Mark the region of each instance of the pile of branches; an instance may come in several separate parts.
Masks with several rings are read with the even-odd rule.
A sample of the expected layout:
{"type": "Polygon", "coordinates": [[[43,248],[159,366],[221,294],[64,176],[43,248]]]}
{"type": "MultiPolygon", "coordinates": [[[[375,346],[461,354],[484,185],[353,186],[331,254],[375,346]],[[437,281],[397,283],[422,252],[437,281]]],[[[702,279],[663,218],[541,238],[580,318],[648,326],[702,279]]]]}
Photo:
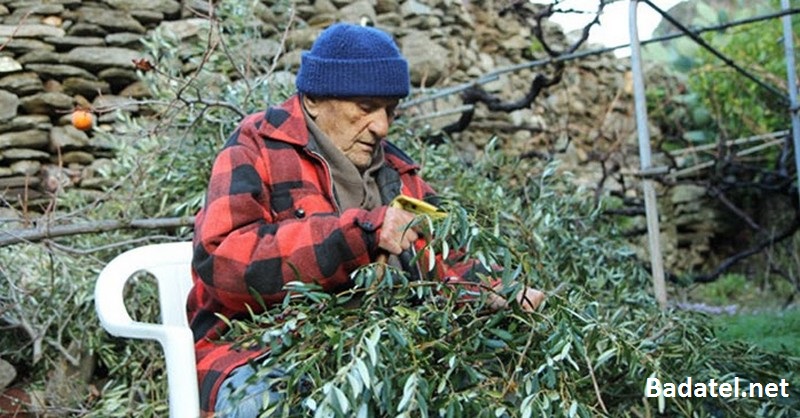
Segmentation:
{"type": "MultiPolygon", "coordinates": [[[[659,412],[674,416],[796,416],[800,411],[796,388],[788,400],[703,398],[651,399],[642,397],[647,377],[657,377],[663,381],[682,382],[689,375],[696,381],[733,381],[734,377],[755,382],[772,382],[778,376],[786,378],[794,389],[800,381],[800,359],[760,351],[750,346],[719,342],[703,314],[660,310],[647,290],[649,277],[636,260],[603,225],[597,211],[580,198],[553,192],[566,185],[548,170],[527,184],[510,181],[514,168],[499,171],[494,179],[466,174],[455,177],[448,195],[459,196],[464,205],[451,203],[448,219],[432,224],[435,238],[429,251],[446,252],[451,248],[465,248],[468,256],[498,266],[509,301],[522,284],[545,289],[550,297],[537,312],[527,313],[514,304],[504,310],[491,310],[482,296],[464,297],[471,289],[437,281],[408,281],[401,272],[391,271],[382,276],[375,265],[365,266],[354,275],[355,289],[333,296],[310,284],[293,283],[284,303],[246,320],[232,321],[228,338],[238,344],[268,346],[271,354],[259,363],[252,382],[258,382],[278,368],[285,372],[274,387],[282,393],[285,401],[268,407],[285,415],[308,414],[316,417],[433,416],[517,417],[544,416],[654,416],[659,412]],[[500,189],[491,186],[496,181],[513,185],[500,189]]],[[[506,162],[489,159],[477,162],[480,170],[506,162]]]]}

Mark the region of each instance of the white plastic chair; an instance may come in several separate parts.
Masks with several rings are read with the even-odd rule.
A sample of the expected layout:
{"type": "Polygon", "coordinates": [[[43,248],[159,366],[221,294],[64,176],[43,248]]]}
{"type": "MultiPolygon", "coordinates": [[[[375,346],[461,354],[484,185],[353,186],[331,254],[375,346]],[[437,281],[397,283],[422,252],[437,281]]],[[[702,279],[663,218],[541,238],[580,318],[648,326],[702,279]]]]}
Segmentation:
{"type": "Polygon", "coordinates": [[[190,267],[192,252],[191,241],[148,245],[130,250],[117,256],[100,272],[95,288],[95,305],[102,327],[114,336],[158,340],[165,352],[168,384],[170,418],[199,418],[199,401],[193,336],[187,321],[185,309],[186,297],[192,286],[190,267]],[[141,271],[151,273],[158,282],[161,323],[147,323],[135,321],[131,318],[124,303],[123,292],[127,279],[141,271]]]}

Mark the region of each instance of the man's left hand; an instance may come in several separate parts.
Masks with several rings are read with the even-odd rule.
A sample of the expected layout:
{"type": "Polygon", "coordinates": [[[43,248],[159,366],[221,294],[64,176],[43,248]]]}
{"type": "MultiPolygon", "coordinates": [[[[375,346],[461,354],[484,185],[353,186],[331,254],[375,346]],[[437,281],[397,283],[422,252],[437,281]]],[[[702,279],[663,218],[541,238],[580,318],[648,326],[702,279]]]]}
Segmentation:
{"type": "MultiPolygon", "coordinates": [[[[536,289],[527,286],[516,294],[516,299],[522,309],[527,312],[533,312],[543,302],[546,297],[544,293],[536,289]]],[[[507,308],[509,303],[506,299],[496,294],[502,291],[503,287],[501,283],[493,288],[496,293],[489,293],[487,302],[491,308],[497,310],[507,308]]]]}

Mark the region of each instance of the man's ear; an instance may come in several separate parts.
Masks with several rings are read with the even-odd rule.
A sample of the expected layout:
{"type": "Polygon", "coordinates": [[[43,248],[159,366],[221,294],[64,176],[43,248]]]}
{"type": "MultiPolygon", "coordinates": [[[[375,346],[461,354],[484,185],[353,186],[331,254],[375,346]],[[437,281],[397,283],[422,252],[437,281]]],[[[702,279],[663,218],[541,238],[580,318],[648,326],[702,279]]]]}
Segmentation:
{"type": "Polygon", "coordinates": [[[313,119],[315,119],[319,113],[319,101],[315,98],[310,97],[306,95],[303,95],[302,98],[304,106],[309,115],[313,119]]]}

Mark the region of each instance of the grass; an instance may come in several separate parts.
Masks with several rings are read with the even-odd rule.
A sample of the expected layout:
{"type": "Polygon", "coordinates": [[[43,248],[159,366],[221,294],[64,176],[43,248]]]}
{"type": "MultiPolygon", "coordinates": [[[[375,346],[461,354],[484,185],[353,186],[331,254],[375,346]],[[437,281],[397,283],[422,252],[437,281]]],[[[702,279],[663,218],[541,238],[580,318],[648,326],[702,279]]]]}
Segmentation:
{"type": "Polygon", "coordinates": [[[753,344],[766,350],[793,356],[800,357],[800,308],[780,309],[793,290],[787,283],[778,281],[768,286],[760,286],[738,274],[730,274],[722,277],[715,282],[699,286],[692,291],[690,299],[713,306],[726,306],[735,305],[737,313],[732,315],[717,315],[712,319],[718,338],[725,341],[741,341],[753,344]]]}
{"type": "Polygon", "coordinates": [[[745,341],[756,345],[764,349],[793,356],[800,357],[800,308],[782,311],[766,311],[751,313],[741,313],[734,315],[722,315],[715,318],[714,322],[718,337],[722,340],[731,341],[745,341]]]}

